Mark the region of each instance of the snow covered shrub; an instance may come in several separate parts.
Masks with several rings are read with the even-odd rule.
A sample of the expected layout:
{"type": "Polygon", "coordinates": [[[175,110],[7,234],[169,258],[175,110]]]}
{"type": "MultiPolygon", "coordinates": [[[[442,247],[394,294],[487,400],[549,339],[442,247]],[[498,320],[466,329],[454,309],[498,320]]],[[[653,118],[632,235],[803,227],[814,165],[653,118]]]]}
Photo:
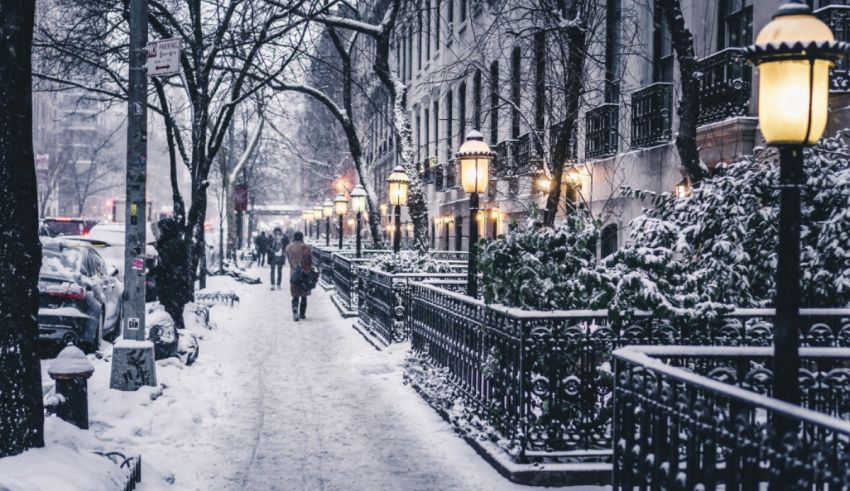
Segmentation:
{"type": "Polygon", "coordinates": [[[393,273],[445,273],[451,270],[446,262],[433,259],[429,254],[423,254],[413,251],[401,251],[397,254],[391,252],[375,256],[370,261],[368,267],[377,269],[381,271],[393,273]]]}
{"type": "MultiPolygon", "coordinates": [[[[774,149],[757,149],[755,155],[731,164],[719,164],[714,174],[685,198],[624,188],[625,197],[647,201],[653,205],[631,223],[628,241],[617,253],[599,262],[594,259],[596,230],[589,221],[573,215],[556,228],[516,232],[486,245],[481,258],[485,300],[525,308],[552,309],[584,309],[607,308],[612,315],[623,316],[634,310],[650,310],[661,316],[712,318],[737,307],[770,307],[775,293],[775,279],[779,198],[777,154],[774,149]]],[[[806,183],[802,191],[802,239],[803,305],[807,307],[841,307],[850,305],[850,149],[842,132],[805,151],[806,183]]]]}
{"type": "Polygon", "coordinates": [[[508,234],[503,238],[486,242],[481,251],[479,261],[483,279],[481,285],[485,301],[531,309],[558,309],[589,308],[595,300],[594,279],[591,273],[596,264],[596,242],[598,234],[597,227],[584,215],[572,215],[554,228],[533,228],[508,234]]]}

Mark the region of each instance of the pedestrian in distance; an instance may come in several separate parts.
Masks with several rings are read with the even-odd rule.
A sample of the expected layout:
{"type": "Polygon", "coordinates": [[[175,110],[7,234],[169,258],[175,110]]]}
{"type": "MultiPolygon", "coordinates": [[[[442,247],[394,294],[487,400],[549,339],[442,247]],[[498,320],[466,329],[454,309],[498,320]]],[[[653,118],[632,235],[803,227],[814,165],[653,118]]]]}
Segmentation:
{"type": "Polygon", "coordinates": [[[278,226],[274,231],[268,246],[269,259],[269,263],[271,271],[271,290],[280,289],[282,280],[282,268],[286,261],[285,254],[285,250],[290,243],[278,226]]]}
{"type": "Polygon", "coordinates": [[[306,318],[307,298],[311,294],[310,280],[309,278],[312,273],[312,248],[304,243],[304,237],[302,232],[298,231],[294,233],[293,241],[286,249],[286,256],[290,266],[290,288],[292,299],[292,305],[293,318],[296,322],[306,318]]]}
{"type": "Polygon", "coordinates": [[[255,243],[257,258],[260,267],[264,266],[267,254],[268,242],[269,238],[263,230],[255,239],[255,243]]]}

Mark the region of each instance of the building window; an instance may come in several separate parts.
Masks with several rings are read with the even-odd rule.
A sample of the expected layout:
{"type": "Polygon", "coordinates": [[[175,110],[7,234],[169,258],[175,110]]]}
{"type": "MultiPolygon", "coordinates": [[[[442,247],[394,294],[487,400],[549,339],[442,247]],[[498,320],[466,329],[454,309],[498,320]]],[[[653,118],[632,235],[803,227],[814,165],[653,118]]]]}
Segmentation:
{"type": "Polygon", "coordinates": [[[439,147],[439,103],[436,99],[433,106],[434,124],[434,140],[435,144],[434,151],[432,155],[436,156],[438,155],[439,147]]]}
{"type": "Polygon", "coordinates": [[[467,17],[467,0],[460,0],[459,4],[460,10],[460,21],[461,23],[465,22],[465,21],[467,17]]]}
{"type": "Polygon", "coordinates": [[[534,38],[535,75],[534,112],[534,119],[536,130],[542,130],[544,126],[545,110],[545,64],[546,60],[545,39],[545,32],[541,31],[535,33],[534,38]]]}
{"type": "Polygon", "coordinates": [[[407,71],[408,69],[407,78],[408,80],[412,79],[413,72],[412,68],[413,64],[413,30],[414,30],[412,26],[408,26],[407,51],[407,71]]]}
{"type": "Polygon", "coordinates": [[[608,256],[616,252],[618,248],[618,228],[616,224],[609,224],[602,229],[600,236],[600,253],[603,258],[608,256]]]}
{"type": "Polygon", "coordinates": [[[430,150],[430,112],[427,106],[424,110],[424,123],[422,128],[424,132],[424,157],[427,158],[431,156],[432,154],[430,150]]]}
{"type": "Polygon", "coordinates": [[[742,47],[751,44],[753,36],[753,0],[720,0],[719,5],[719,17],[718,49],[723,49],[729,47],[742,47]]]}
{"type": "Polygon", "coordinates": [[[452,32],[454,20],[454,0],[448,0],[447,5],[447,22],[449,26],[449,32],[452,32]]]}
{"type": "Polygon", "coordinates": [[[621,13],[621,0],[607,0],[606,11],[606,41],[605,64],[606,81],[605,86],[605,101],[608,103],[615,103],[619,101],[619,74],[620,70],[619,61],[621,13]]]}
{"type": "Polygon", "coordinates": [[[463,144],[466,130],[466,83],[462,82],[458,89],[458,117],[459,122],[458,129],[458,145],[463,144]]]}
{"type": "Polygon", "coordinates": [[[463,250],[463,216],[455,216],[455,223],[454,250],[459,251],[463,250]]]}
{"type": "Polygon", "coordinates": [[[417,64],[417,70],[421,70],[422,66],[422,60],[424,52],[423,39],[423,26],[422,11],[418,9],[417,14],[417,26],[418,30],[417,35],[418,41],[417,64]]]}
{"type": "Polygon", "coordinates": [[[672,82],[673,78],[673,54],[671,37],[666,18],[657,0],[654,5],[653,56],[653,82],[672,82]]]}
{"type": "Polygon", "coordinates": [[[454,133],[453,132],[453,93],[450,89],[446,95],[446,156],[447,164],[452,158],[452,141],[454,133]]]}
{"type": "Polygon", "coordinates": [[[436,0],[435,15],[435,28],[434,26],[435,33],[435,51],[439,49],[440,44],[441,30],[441,16],[442,0],[436,0]]]}
{"type": "Polygon", "coordinates": [[[417,108],[413,108],[416,114],[415,119],[415,137],[416,159],[416,163],[421,162],[421,127],[422,129],[421,120],[421,116],[417,108]]]}
{"type": "Polygon", "coordinates": [[[475,130],[481,130],[481,74],[480,70],[476,70],[473,76],[473,126],[475,130]]]}
{"type": "Polygon", "coordinates": [[[426,60],[429,60],[431,55],[432,30],[431,17],[431,6],[430,4],[431,0],[425,0],[425,10],[426,14],[425,19],[425,25],[426,33],[425,37],[426,41],[426,60]]]}
{"type": "Polygon", "coordinates": [[[498,111],[500,103],[499,96],[499,70],[498,61],[492,61],[490,68],[490,139],[493,144],[498,143],[499,129],[499,120],[498,111]]]}
{"type": "Polygon", "coordinates": [[[520,113],[518,109],[520,105],[521,73],[521,56],[519,47],[515,47],[512,52],[511,57],[511,100],[512,104],[511,113],[511,139],[517,139],[520,134],[520,113]]]}

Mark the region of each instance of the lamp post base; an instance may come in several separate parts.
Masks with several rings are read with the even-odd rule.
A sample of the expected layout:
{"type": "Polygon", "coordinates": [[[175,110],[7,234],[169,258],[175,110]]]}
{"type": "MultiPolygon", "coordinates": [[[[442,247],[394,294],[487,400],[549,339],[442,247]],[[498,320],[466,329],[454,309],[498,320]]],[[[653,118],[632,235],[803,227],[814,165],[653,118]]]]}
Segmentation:
{"type": "Polygon", "coordinates": [[[155,366],[154,344],[150,341],[127,340],[123,339],[116,342],[113,348],[110,384],[110,388],[125,391],[134,391],[143,386],[157,386],[155,366]]]}

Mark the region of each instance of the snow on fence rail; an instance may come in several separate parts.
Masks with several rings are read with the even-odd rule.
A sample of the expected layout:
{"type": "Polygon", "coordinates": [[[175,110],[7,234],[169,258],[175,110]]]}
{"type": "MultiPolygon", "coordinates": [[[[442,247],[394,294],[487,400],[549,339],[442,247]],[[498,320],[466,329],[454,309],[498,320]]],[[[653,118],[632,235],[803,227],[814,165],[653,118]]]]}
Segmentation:
{"type": "MultiPolygon", "coordinates": [[[[423,282],[409,284],[409,326],[414,356],[430,366],[446,373],[450,384],[461,394],[462,404],[496,430],[504,446],[517,462],[558,461],[611,462],[613,396],[612,350],[625,345],[684,345],[769,346],[772,341],[771,309],[751,309],[736,311],[725,317],[699,323],[670,321],[653,317],[648,313],[638,313],[630,319],[616,320],[608,318],[606,311],[526,311],[493,305],[423,282]]],[[[802,343],[808,346],[850,346],[850,309],[803,309],[802,343]]]]}
{"type": "Polygon", "coordinates": [[[850,481],[850,424],[847,420],[850,409],[850,348],[801,348],[801,370],[802,408],[771,398],[773,358],[771,348],[657,347],[633,346],[614,351],[615,375],[613,441],[614,489],[654,488],[719,489],[845,489],[850,481]],[[792,434],[776,435],[771,424],[778,417],[790,423],[792,434]]]}

